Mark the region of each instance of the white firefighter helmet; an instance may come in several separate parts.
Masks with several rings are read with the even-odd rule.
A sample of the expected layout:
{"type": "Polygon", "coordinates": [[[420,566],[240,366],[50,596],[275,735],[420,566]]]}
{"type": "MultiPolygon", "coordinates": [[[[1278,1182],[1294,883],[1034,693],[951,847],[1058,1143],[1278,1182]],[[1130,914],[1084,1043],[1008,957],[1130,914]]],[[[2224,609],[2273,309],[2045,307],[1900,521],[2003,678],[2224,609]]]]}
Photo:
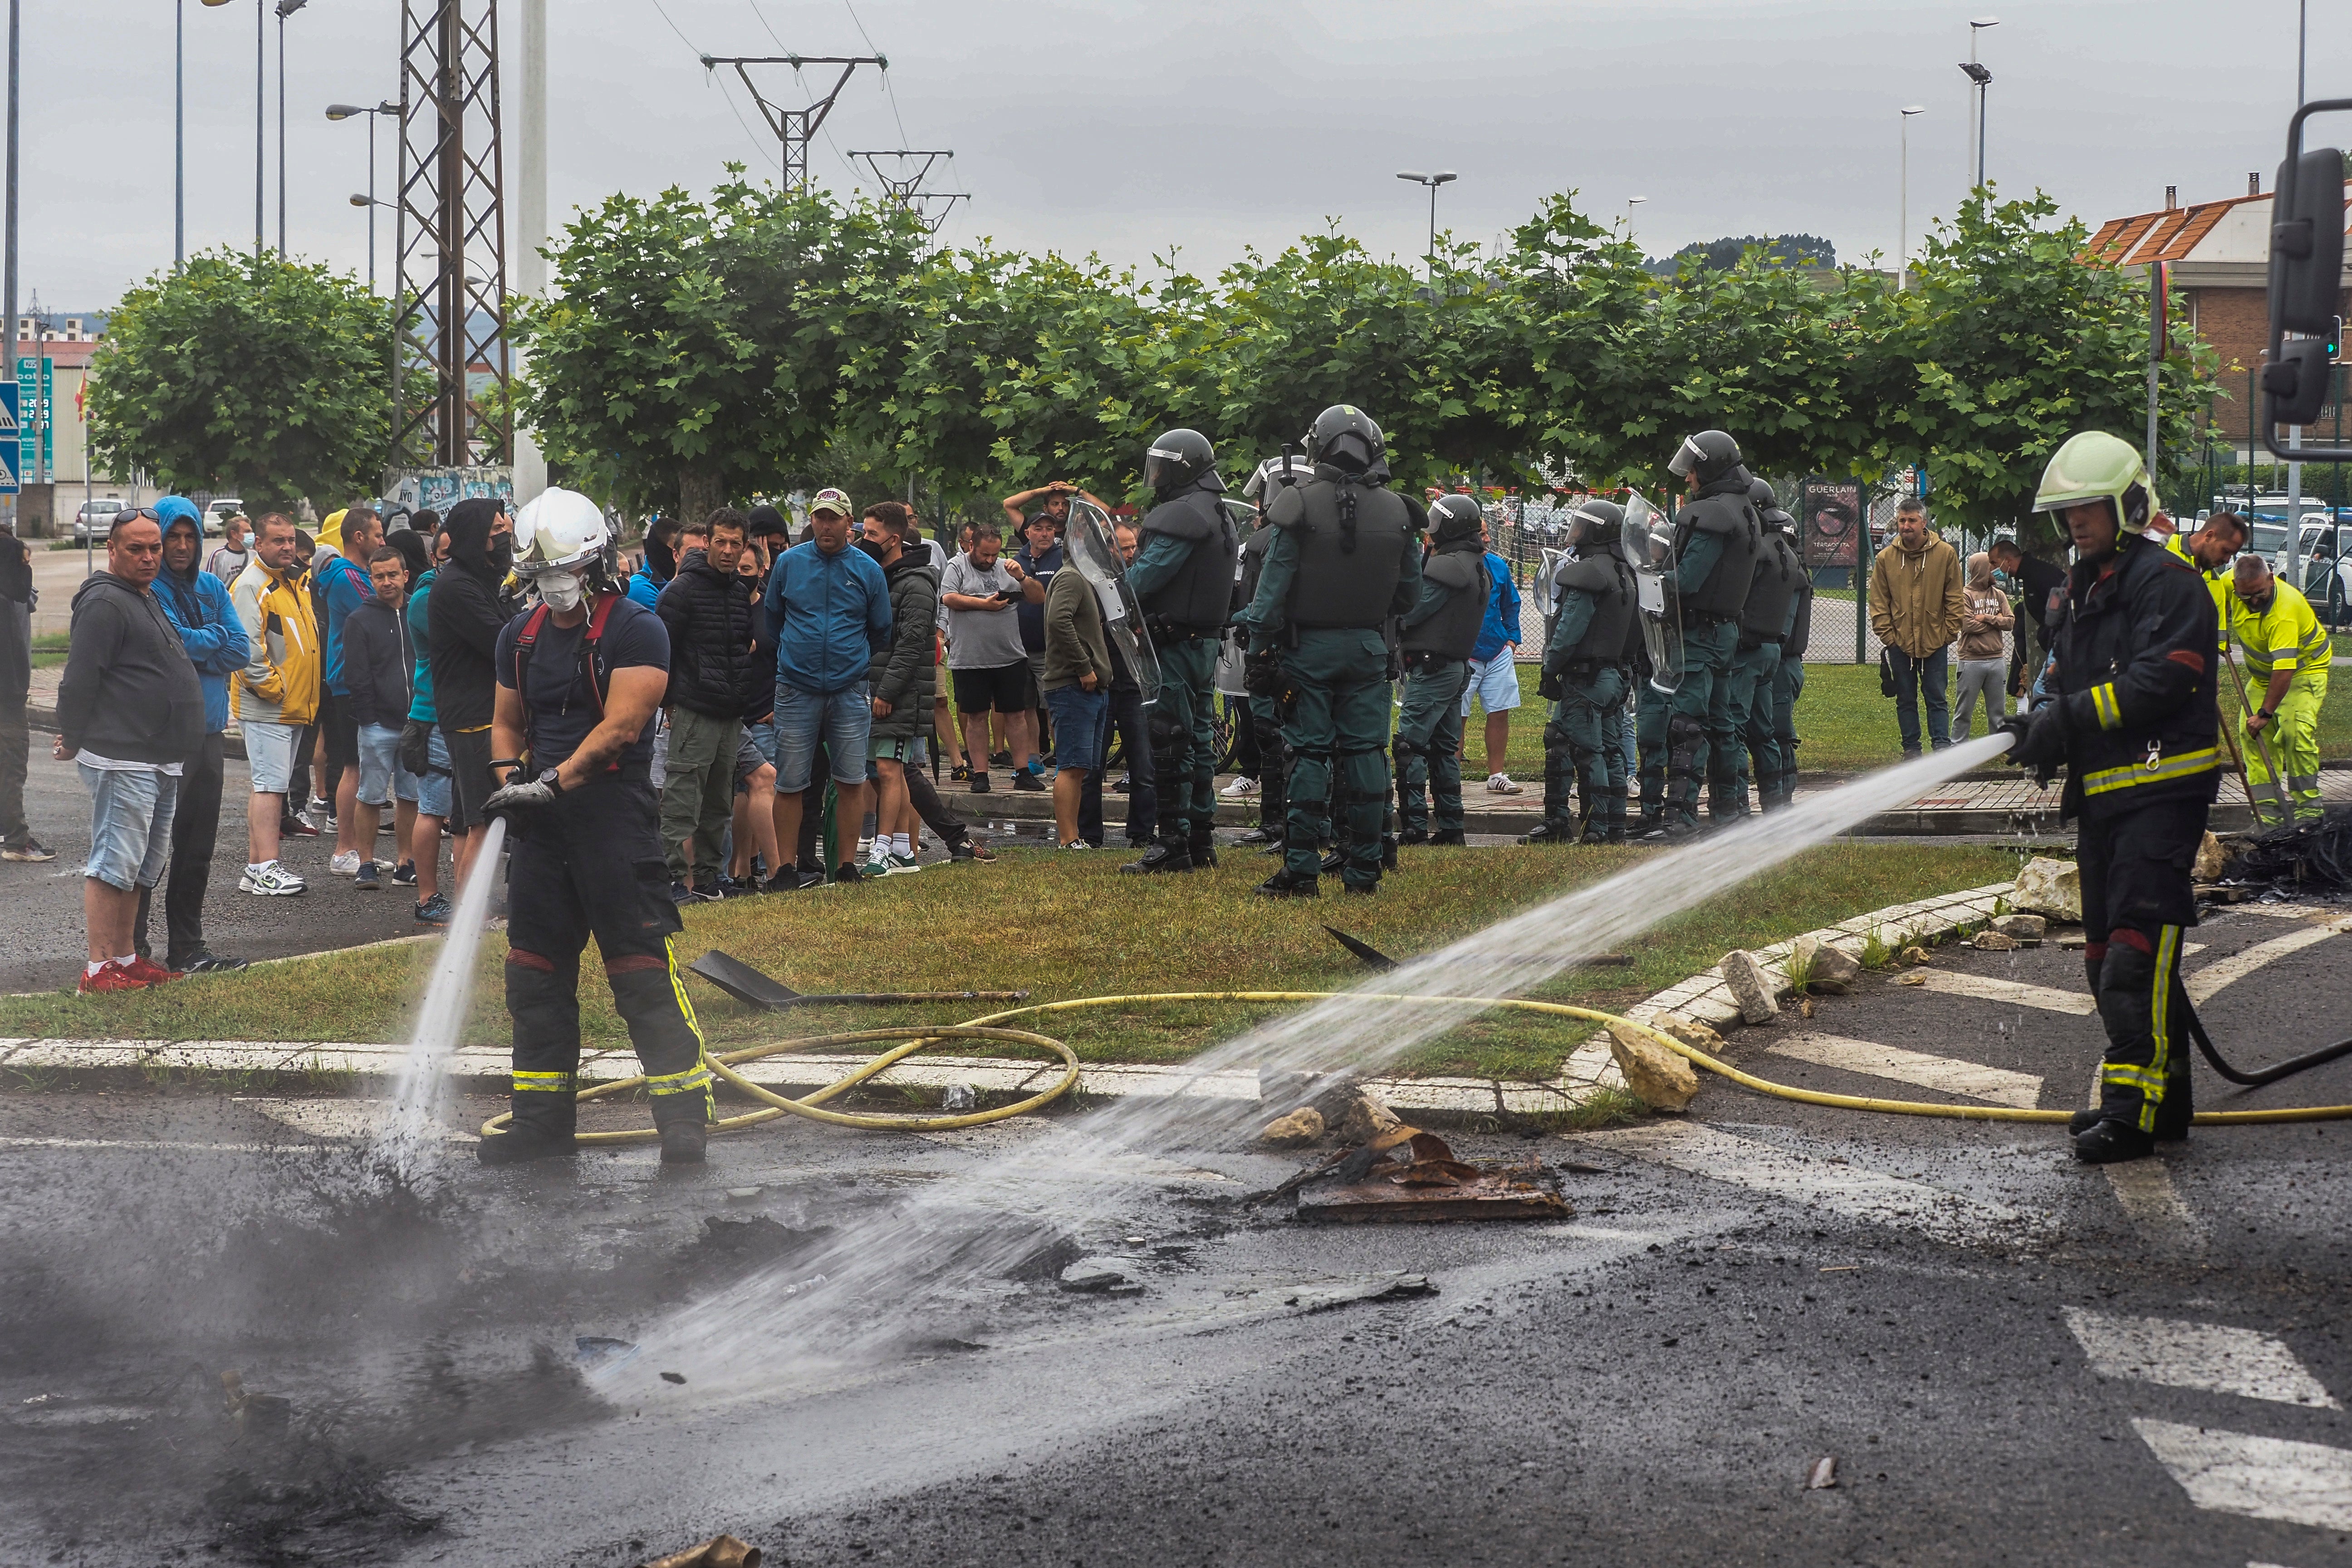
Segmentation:
{"type": "Polygon", "coordinates": [[[593,579],[611,544],[611,531],[601,508],[587,496],[567,489],[552,487],[520,510],[514,523],[514,568],[527,578],[551,572],[568,572],[593,579]]]}

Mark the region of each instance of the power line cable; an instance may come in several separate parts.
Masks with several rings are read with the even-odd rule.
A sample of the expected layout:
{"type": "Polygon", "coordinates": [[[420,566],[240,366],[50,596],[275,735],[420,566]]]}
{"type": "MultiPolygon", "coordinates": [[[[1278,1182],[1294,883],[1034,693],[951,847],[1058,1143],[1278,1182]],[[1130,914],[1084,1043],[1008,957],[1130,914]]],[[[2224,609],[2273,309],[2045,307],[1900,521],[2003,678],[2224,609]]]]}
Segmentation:
{"type": "MultiPolygon", "coordinates": [[[[760,152],[761,155],[782,174],[782,165],[776,154],[769,152],[765,144],[751,129],[723,82],[707,71],[706,85],[717,85],[730,111],[752,145],[760,152]]],[[[699,59],[703,54],[681,30],[659,0],[651,0],[654,7],[670,29],[699,59]]]]}
{"type": "MultiPolygon", "coordinates": [[[[900,132],[901,144],[907,144],[909,139],[887,71],[881,72],[882,85],[900,132]]],[[[845,7],[869,51],[877,55],[881,52],[874,44],[850,0],[844,0],[845,7]]]]}

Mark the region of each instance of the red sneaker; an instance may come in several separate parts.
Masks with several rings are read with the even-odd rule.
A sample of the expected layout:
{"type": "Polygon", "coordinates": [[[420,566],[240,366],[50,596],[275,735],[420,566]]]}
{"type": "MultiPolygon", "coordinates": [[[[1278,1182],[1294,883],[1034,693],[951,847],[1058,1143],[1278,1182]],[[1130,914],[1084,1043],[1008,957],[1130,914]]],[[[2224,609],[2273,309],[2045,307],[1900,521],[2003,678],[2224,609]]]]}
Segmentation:
{"type": "Polygon", "coordinates": [[[127,968],[127,972],[145,984],[152,985],[167,983],[182,977],[180,973],[156,963],[145,955],[137,955],[127,968]]]}
{"type": "Polygon", "coordinates": [[[150,982],[141,978],[131,970],[110,960],[94,975],[86,970],[79,986],[79,994],[86,994],[102,993],[132,991],[148,988],[150,982]]]}

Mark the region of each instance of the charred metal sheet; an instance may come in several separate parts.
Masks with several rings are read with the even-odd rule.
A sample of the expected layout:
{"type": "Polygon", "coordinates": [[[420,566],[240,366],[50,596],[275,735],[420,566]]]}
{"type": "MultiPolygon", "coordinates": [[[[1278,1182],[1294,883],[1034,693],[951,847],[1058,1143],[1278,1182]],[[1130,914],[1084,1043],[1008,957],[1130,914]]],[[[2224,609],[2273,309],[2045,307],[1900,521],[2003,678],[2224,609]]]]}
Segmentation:
{"type": "Polygon", "coordinates": [[[1567,1218],[1573,1212],[1553,1188],[1540,1162],[1533,1160],[1507,1166],[1479,1166],[1457,1160],[1443,1139],[1426,1131],[1411,1131],[1364,1169],[1351,1170],[1358,1161],[1349,1159],[1328,1184],[1310,1184],[1301,1191],[1297,1212],[1300,1219],[1320,1223],[1392,1223],[1495,1218],[1567,1218]]]}

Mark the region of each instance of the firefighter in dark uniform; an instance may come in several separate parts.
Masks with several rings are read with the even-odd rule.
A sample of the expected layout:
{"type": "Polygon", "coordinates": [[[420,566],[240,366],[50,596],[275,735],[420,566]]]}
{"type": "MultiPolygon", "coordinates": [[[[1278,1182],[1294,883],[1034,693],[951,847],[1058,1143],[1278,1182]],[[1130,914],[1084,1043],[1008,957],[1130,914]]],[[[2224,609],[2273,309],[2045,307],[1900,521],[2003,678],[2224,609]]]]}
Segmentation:
{"type": "Polygon", "coordinates": [[[1400,621],[1403,689],[1392,750],[1401,828],[1400,844],[1465,845],[1459,749],[1463,739],[1462,696],[1468,684],[1470,654],[1474,651],[1492,590],[1482,539],[1483,518],[1475,500],[1464,494],[1440,497],[1428,510],[1430,542],[1422,565],[1423,584],[1418,604],[1400,621]],[[1431,825],[1430,795],[1434,796],[1434,826],[1431,825]]]}
{"type": "MultiPolygon", "coordinates": [[[[1814,592],[1810,573],[1801,569],[1771,684],[1769,713],[1751,712],[1750,746],[1755,749],[1755,730],[1759,723],[1769,723],[1773,772],[1767,776],[1759,761],[1757,782],[1760,808],[1768,812],[1793,805],[1799,742],[1793,711],[1804,684],[1804,657],[1808,647],[1814,592]]],[[[1767,531],[1794,542],[1795,519],[1777,506],[1762,516],[1767,531]]]]}
{"type": "Polygon", "coordinates": [[[2179,969],[2183,929],[2197,923],[2190,870],[2221,775],[2215,660],[2217,618],[2211,596],[2197,571],[2144,532],[2158,506],[2137,449],[2114,435],[2089,431],[2068,439],[2044,470],[2034,510],[2058,511],[2077,553],[2053,640],[2056,700],[2003,723],[2015,738],[2011,756],[2046,779],[2063,763],[2067,774],[2061,817],[2079,818],[2077,858],[2083,900],[2086,972],[2109,1042],[2101,1073],[2099,1107],[2074,1118],[2076,1157],[2096,1164],[2146,1157],[2158,1141],[2185,1139],[2193,1111],[2179,969]]]}
{"type": "Polygon", "coordinates": [[[1257,889],[1265,897],[1315,897],[1320,870],[1319,844],[1329,836],[1334,779],[1344,823],[1342,882],[1348,891],[1375,892],[1381,869],[1391,718],[1388,624],[1412,610],[1422,598],[1421,537],[1426,521],[1421,508],[1388,488],[1383,437],[1372,418],[1350,405],[1337,405],[1319,414],[1308,437],[1312,480],[1276,495],[1266,514],[1276,531],[1249,607],[1237,619],[1250,637],[1253,689],[1276,692],[1285,712],[1285,738],[1293,757],[1284,868],[1257,889]]]}
{"type": "Polygon", "coordinates": [[[1805,573],[1790,537],[1772,520],[1788,520],[1769,484],[1760,479],[1751,481],[1749,496],[1762,529],[1748,593],[1741,609],[1729,684],[1728,712],[1734,733],[1731,745],[1710,756],[1710,816],[1718,820],[1748,816],[1751,755],[1756,781],[1768,795],[1776,784],[1780,769],[1772,711],[1774,684],[1805,573]]]}
{"type": "Polygon", "coordinates": [[[1125,574],[1139,602],[1159,660],[1160,690],[1149,721],[1157,779],[1159,841],[1141,858],[1119,868],[1129,873],[1179,872],[1214,863],[1214,674],[1223,632],[1229,619],[1241,539],[1230,515],[1218,499],[1223,489],[1210,441],[1196,431],[1176,428],[1158,437],[1147,453],[1143,474],[1157,500],[1139,524],[1138,554],[1125,574]]]}
{"type": "MultiPolygon", "coordinates": [[[[1685,665],[1681,682],[1670,701],[1667,723],[1667,795],[1662,836],[1671,839],[1696,834],[1701,777],[1710,777],[1710,758],[1728,755],[1738,738],[1731,718],[1732,671],[1744,609],[1761,542],[1761,520],[1748,493],[1753,481],[1730,435],[1709,429],[1687,438],[1670,463],[1670,471],[1690,482],[1690,498],[1674,520],[1685,665]]],[[[1733,816],[1728,796],[1718,788],[1711,803],[1717,821],[1733,816]]]]}
{"type": "Polygon", "coordinates": [[[580,1037],[579,959],[593,934],[619,1013],[646,1076],[664,1163],[700,1163],[713,1102],[700,1030],[683,984],[673,940],[680,929],[657,831],[657,802],[649,784],[652,720],[667,685],[668,637],[658,616],[628,597],[614,574],[610,535],[599,507],[576,492],[551,489],[521,510],[515,522],[515,565],[541,602],[507,625],[497,644],[493,748],[509,780],[485,805],[509,822],[508,1004],[512,1021],[514,1074],[510,1127],[480,1142],[481,1163],[494,1165],[573,1152],[580,1037]]]}
{"type": "MultiPolygon", "coordinates": [[[[1259,825],[1240,837],[1239,843],[1269,846],[1268,853],[1280,854],[1286,828],[1290,758],[1274,696],[1252,692],[1247,698],[1247,709],[1260,758],[1259,825]]],[[[1245,609],[1254,597],[1267,552],[1276,534],[1264,511],[1284,489],[1307,483],[1312,475],[1308,464],[1278,458],[1264,462],[1244,486],[1244,497],[1260,508],[1259,523],[1243,542],[1235,610],[1245,609]]]]}
{"type": "Polygon", "coordinates": [[[1622,551],[1623,510],[1616,502],[1589,497],[1571,513],[1567,542],[1576,554],[1554,576],[1559,609],[1542,658],[1542,691],[1555,698],[1543,735],[1546,756],[1546,815],[1544,823],[1521,840],[1528,843],[1627,843],[1627,791],[1622,744],[1622,726],[1633,643],[1638,641],[1635,574],[1622,551]],[[1583,824],[1569,805],[1570,777],[1576,781],[1583,824]]]}

